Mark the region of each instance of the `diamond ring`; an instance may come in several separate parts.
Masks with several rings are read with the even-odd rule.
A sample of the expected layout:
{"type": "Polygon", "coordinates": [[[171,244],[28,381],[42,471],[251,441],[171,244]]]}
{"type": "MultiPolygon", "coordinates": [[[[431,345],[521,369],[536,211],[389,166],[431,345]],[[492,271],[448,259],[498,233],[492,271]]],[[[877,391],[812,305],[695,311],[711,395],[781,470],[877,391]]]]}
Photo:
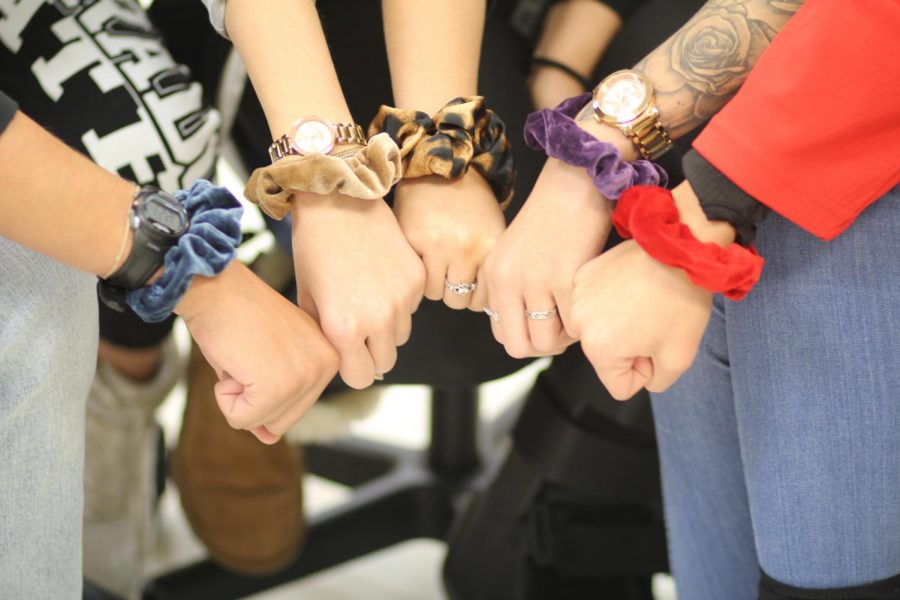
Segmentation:
{"type": "Polygon", "coordinates": [[[445,278],[445,282],[444,283],[445,287],[457,295],[465,297],[477,289],[477,282],[467,283],[452,283],[445,278]]]}
{"type": "Polygon", "coordinates": [[[498,322],[500,321],[500,317],[498,313],[494,311],[487,307],[483,307],[483,312],[489,316],[494,322],[498,322]]]}
{"type": "Polygon", "coordinates": [[[557,308],[552,309],[543,311],[525,311],[526,317],[531,320],[545,320],[549,319],[553,317],[557,314],[557,308]]]}

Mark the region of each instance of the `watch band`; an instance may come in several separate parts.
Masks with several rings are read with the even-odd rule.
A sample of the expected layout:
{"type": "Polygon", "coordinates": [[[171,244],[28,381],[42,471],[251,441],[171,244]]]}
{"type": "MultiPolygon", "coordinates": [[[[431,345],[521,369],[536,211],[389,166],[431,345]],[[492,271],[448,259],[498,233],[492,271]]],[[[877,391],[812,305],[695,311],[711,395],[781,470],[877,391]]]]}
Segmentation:
{"type": "MultiPolygon", "coordinates": [[[[133,236],[131,250],[122,265],[109,277],[101,281],[106,285],[127,290],[135,289],[144,285],[163,264],[166,252],[177,243],[177,236],[169,237],[153,230],[151,225],[142,219],[139,210],[139,205],[143,202],[148,202],[155,196],[168,196],[156,188],[144,187],[136,191],[128,217],[133,236]]],[[[175,199],[171,198],[169,202],[181,206],[175,199]]],[[[183,213],[185,220],[187,213],[183,213]]]]}
{"type": "Polygon", "coordinates": [[[165,253],[156,240],[150,239],[141,227],[133,228],[133,243],[132,250],[118,271],[105,280],[111,285],[123,288],[128,290],[140,287],[146,283],[156,270],[162,266],[165,253]],[[141,251],[149,248],[158,250],[149,252],[141,251]]]}
{"type": "MultiPolygon", "coordinates": [[[[334,123],[335,139],[335,145],[346,145],[365,146],[367,142],[366,136],[362,127],[355,123],[334,123]]],[[[289,155],[298,154],[293,147],[291,138],[289,134],[284,134],[270,145],[269,150],[269,155],[272,162],[273,163],[289,155]]],[[[340,152],[332,152],[331,155],[340,156],[340,152]]]]}
{"type": "Polygon", "coordinates": [[[620,126],[620,130],[630,138],[640,153],[645,159],[654,160],[666,153],[671,148],[673,143],[669,135],[659,120],[659,111],[655,106],[651,106],[644,114],[626,125],[620,126]]]}

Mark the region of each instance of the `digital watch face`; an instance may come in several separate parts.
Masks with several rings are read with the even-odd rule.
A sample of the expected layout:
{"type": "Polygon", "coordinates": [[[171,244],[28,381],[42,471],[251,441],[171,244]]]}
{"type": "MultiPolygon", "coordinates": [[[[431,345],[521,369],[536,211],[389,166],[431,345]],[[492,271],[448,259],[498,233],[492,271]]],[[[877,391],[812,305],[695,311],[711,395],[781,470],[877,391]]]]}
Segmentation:
{"type": "Polygon", "coordinates": [[[182,207],[175,201],[171,201],[155,195],[146,198],[140,205],[141,218],[161,233],[172,236],[180,235],[188,225],[187,217],[182,207]]]}

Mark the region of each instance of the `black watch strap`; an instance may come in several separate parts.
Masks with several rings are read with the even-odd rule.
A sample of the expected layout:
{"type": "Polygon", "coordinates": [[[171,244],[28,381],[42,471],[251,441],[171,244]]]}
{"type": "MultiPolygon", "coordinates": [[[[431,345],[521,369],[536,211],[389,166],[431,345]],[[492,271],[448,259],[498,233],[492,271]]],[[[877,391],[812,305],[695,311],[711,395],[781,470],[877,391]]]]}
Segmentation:
{"type": "Polygon", "coordinates": [[[130,224],[133,234],[133,241],[131,250],[120,268],[106,279],[100,279],[98,287],[99,297],[107,306],[120,311],[125,310],[125,295],[128,291],[144,286],[156,271],[163,266],[166,252],[177,244],[179,237],[187,227],[187,214],[175,198],[156,188],[144,187],[137,192],[129,214],[130,224]],[[142,203],[155,201],[163,202],[174,210],[170,210],[170,214],[181,214],[183,221],[181,231],[164,234],[154,225],[151,218],[142,218],[142,203]]]}
{"type": "Polygon", "coordinates": [[[163,264],[166,251],[175,244],[166,245],[158,240],[150,239],[143,227],[139,226],[133,229],[133,241],[132,250],[120,268],[107,279],[108,284],[130,290],[143,286],[150,278],[163,264]]]}

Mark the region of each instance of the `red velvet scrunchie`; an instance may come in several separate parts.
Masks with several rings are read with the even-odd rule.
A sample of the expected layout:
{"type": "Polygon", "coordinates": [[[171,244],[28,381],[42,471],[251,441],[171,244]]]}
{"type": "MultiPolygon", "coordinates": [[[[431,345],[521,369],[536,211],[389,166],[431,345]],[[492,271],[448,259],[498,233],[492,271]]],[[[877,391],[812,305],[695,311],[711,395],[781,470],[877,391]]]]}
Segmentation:
{"type": "Polygon", "coordinates": [[[613,213],[613,223],[622,238],[633,238],[646,253],[663,264],[684,270],[694,284],[735,301],[743,299],[760,277],[764,262],[752,246],[745,248],[735,243],[723,248],[713,243],[705,243],[696,239],[688,227],[681,222],[671,191],[651,186],[634,186],[625,191],[621,196],[613,213]]]}

